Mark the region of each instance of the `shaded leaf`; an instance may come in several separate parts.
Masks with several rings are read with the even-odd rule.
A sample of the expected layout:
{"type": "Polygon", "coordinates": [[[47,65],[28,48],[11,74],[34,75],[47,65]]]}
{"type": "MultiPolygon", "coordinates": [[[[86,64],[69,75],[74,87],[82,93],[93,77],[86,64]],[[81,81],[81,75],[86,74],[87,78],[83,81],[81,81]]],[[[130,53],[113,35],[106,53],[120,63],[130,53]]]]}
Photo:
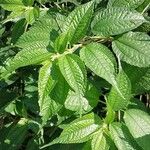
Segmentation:
{"type": "Polygon", "coordinates": [[[131,96],[131,84],[129,79],[127,75],[122,71],[120,71],[120,72],[117,76],[116,80],[118,85],[119,90],[120,90],[123,96],[123,98],[120,94],[119,92],[118,94],[118,92],[113,86],[109,94],[108,99],[108,103],[111,107],[112,109],[116,111],[126,108],[129,103],[131,96]]]}
{"type": "Polygon", "coordinates": [[[135,94],[142,93],[146,92],[150,90],[150,68],[141,68],[134,66],[132,66],[126,63],[123,63],[123,69],[128,76],[131,82],[132,86],[132,93],[135,94]]]}
{"type": "Polygon", "coordinates": [[[14,150],[19,149],[19,148],[24,140],[26,136],[28,128],[28,121],[26,119],[22,118],[17,124],[12,127],[11,128],[6,137],[5,137],[3,148],[4,149],[14,150]]]}
{"type": "Polygon", "coordinates": [[[51,62],[46,62],[41,68],[39,73],[38,86],[39,99],[40,113],[42,117],[43,122],[46,122],[47,121],[49,117],[51,117],[56,113],[59,108],[56,102],[52,100],[49,96],[50,93],[54,87],[56,83],[56,82],[53,78],[52,69],[53,67],[51,62]]]}
{"type": "Polygon", "coordinates": [[[12,43],[14,43],[15,44],[19,37],[24,33],[26,24],[26,20],[24,19],[22,19],[17,22],[15,24],[12,31],[12,43]]]}
{"type": "Polygon", "coordinates": [[[39,12],[40,14],[39,8],[35,7],[32,7],[26,11],[25,12],[25,17],[28,23],[31,24],[39,17],[39,12]]]}
{"type": "Polygon", "coordinates": [[[130,109],[125,112],[124,119],[127,126],[130,131],[130,132],[135,139],[139,145],[140,146],[145,150],[149,150],[150,144],[150,118],[149,114],[146,113],[146,112],[136,109],[130,109]]]}
{"type": "Polygon", "coordinates": [[[74,54],[69,54],[71,55],[67,55],[60,58],[59,59],[58,61],[60,70],[62,74],[72,89],[79,94],[84,95],[86,89],[87,83],[86,70],[84,64],[78,56],[74,54]]]}
{"type": "Polygon", "coordinates": [[[110,127],[110,131],[112,138],[113,138],[116,145],[118,149],[119,150],[128,150],[126,149],[133,150],[142,150],[138,145],[132,136],[128,129],[125,125],[120,123],[115,122],[111,124],[110,127]]]}

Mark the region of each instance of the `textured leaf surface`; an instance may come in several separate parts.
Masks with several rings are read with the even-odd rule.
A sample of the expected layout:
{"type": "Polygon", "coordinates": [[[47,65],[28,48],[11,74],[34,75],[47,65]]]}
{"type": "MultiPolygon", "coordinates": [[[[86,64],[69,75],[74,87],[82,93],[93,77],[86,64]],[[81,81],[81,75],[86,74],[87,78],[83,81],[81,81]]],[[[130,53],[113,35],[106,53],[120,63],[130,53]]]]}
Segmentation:
{"type": "Polygon", "coordinates": [[[68,35],[68,39],[71,44],[78,42],[86,33],[87,31],[87,29],[91,20],[92,14],[93,14],[94,4],[93,2],[88,2],[90,3],[87,3],[78,7],[72,12],[69,15],[66,19],[62,29],[66,34],[67,37],[68,35]]]}
{"type": "Polygon", "coordinates": [[[97,104],[98,103],[99,95],[98,91],[96,89],[92,84],[88,84],[87,89],[85,95],[86,96],[82,96],[77,93],[73,92],[74,91],[69,91],[69,93],[65,102],[65,107],[70,110],[75,111],[80,114],[91,111],[97,104]]]}
{"type": "Polygon", "coordinates": [[[12,126],[12,127],[5,138],[4,143],[4,149],[13,150],[19,149],[19,147],[20,147],[22,143],[25,139],[27,132],[28,128],[28,124],[26,119],[21,119],[16,125],[12,126]]]}
{"type": "Polygon", "coordinates": [[[81,113],[86,112],[90,109],[91,109],[91,108],[88,101],[85,97],[82,96],[77,93],[75,93],[72,91],[70,91],[65,102],[65,107],[70,110],[75,111],[76,111],[80,114],[83,114],[81,113]]]}
{"type": "Polygon", "coordinates": [[[105,136],[101,128],[100,130],[95,133],[94,134],[91,144],[92,150],[109,150],[109,146],[105,136]]]}
{"type": "Polygon", "coordinates": [[[13,11],[26,9],[25,8],[25,7],[22,1],[23,0],[0,0],[0,6],[9,11],[13,11]]]}
{"type": "Polygon", "coordinates": [[[29,7],[31,8],[26,11],[25,11],[24,15],[25,13],[25,17],[28,23],[31,24],[39,17],[39,13],[40,13],[38,8],[34,7],[29,7]]]}
{"type": "Polygon", "coordinates": [[[124,63],[123,68],[123,69],[128,76],[131,82],[132,86],[132,92],[133,94],[142,93],[150,90],[150,68],[141,68],[134,66],[129,65],[129,64],[124,63]]]}
{"type": "MultiPolygon", "coordinates": [[[[148,33],[150,30],[150,22],[145,22],[147,23],[144,23],[140,26],[138,28],[137,27],[135,31],[144,32],[148,33]]],[[[149,3],[149,5],[150,5],[150,4],[149,3]]]]}
{"type": "MultiPolygon", "coordinates": [[[[66,127],[65,128],[59,137],[60,138],[55,139],[52,143],[48,144],[50,145],[58,143],[82,143],[89,140],[91,136],[91,134],[99,128],[98,122],[99,124],[101,123],[96,121],[96,116],[92,113],[90,114],[88,114],[80,118],[75,120],[66,127]]],[[[99,118],[98,119],[99,121],[99,118]]]]}
{"type": "Polygon", "coordinates": [[[52,99],[61,104],[64,105],[64,103],[66,99],[70,88],[67,82],[64,78],[59,69],[58,67],[56,75],[58,79],[57,78],[57,82],[50,95],[52,99]]]}
{"type": "Polygon", "coordinates": [[[72,89],[79,94],[84,94],[86,89],[87,83],[86,70],[84,64],[81,60],[77,55],[71,54],[72,55],[68,55],[61,57],[58,61],[59,63],[59,67],[62,74],[72,89]]]}
{"type": "Polygon", "coordinates": [[[94,34],[109,36],[110,35],[115,35],[123,33],[134,29],[141,25],[141,24],[145,22],[145,20],[143,16],[139,13],[134,10],[131,11],[130,9],[121,7],[111,7],[113,8],[108,8],[97,13],[97,14],[94,19],[92,23],[92,29],[94,34]]]}
{"type": "Polygon", "coordinates": [[[7,71],[2,77],[18,68],[21,67],[34,64],[39,63],[49,58],[50,58],[51,54],[49,51],[50,49],[52,52],[52,47],[50,46],[53,42],[57,33],[56,31],[58,27],[55,21],[50,14],[46,14],[45,16],[41,18],[31,27],[29,31],[24,33],[19,39],[16,44],[16,46],[23,48],[14,58],[10,63],[10,65],[6,67],[7,71]]]}
{"type": "Polygon", "coordinates": [[[130,32],[128,33],[127,33],[118,38],[114,41],[112,46],[114,51],[120,58],[122,60],[132,65],[140,67],[146,67],[150,66],[150,38],[147,34],[138,32],[130,32]]]}
{"type": "Polygon", "coordinates": [[[55,112],[57,109],[57,105],[54,101],[50,99],[49,95],[52,90],[54,87],[56,83],[57,82],[53,79],[52,75],[51,71],[52,73],[52,66],[51,62],[46,62],[44,66],[42,66],[39,73],[38,86],[39,99],[40,113],[42,117],[43,120],[45,121],[54,114],[52,113],[55,112]]]}
{"type": "Polygon", "coordinates": [[[15,56],[10,62],[8,66],[6,66],[6,71],[0,76],[3,78],[9,73],[20,67],[22,67],[35,64],[40,63],[45,60],[49,58],[50,58],[51,54],[52,53],[50,53],[45,49],[36,49],[29,51],[31,50],[25,49],[21,51],[16,54],[15,56]]]}
{"type": "Polygon", "coordinates": [[[117,80],[118,87],[121,92],[123,96],[122,98],[119,92],[118,94],[118,92],[113,86],[109,94],[108,99],[108,103],[111,107],[113,110],[117,111],[121,109],[124,109],[129,103],[129,101],[131,97],[131,84],[129,79],[126,74],[122,71],[117,75],[116,81],[117,80]]]}
{"type": "Polygon", "coordinates": [[[26,32],[21,36],[16,44],[16,46],[26,49],[31,50],[31,49],[42,48],[50,48],[50,45],[54,42],[52,41],[56,38],[58,27],[56,22],[53,18],[52,15],[48,14],[46,14],[37,21],[35,23],[29,30],[30,31],[26,32]]]}
{"type": "Polygon", "coordinates": [[[43,65],[45,66],[42,66],[39,72],[38,86],[39,100],[40,98],[39,103],[42,108],[44,98],[48,96],[53,88],[56,82],[55,81],[52,76],[51,71],[52,73],[52,64],[51,62],[47,62],[43,65]]]}
{"type": "Polygon", "coordinates": [[[137,150],[142,150],[138,145],[134,139],[126,126],[120,123],[115,123],[117,122],[113,123],[110,126],[110,132],[113,139],[118,149],[119,150],[135,150],[139,149],[137,150]]]}
{"type": "Polygon", "coordinates": [[[116,74],[115,70],[116,64],[116,63],[115,59],[113,55],[109,50],[108,48],[101,44],[93,43],[90,44],[81,49],[80,54],[81,59],[85,62],[86,66],[90,69],[97,75],[103,78],[109,82],[111,84],[116,87],[117,85],[115,78],[116,74]]]}
{"type": "Polygon", "coordinates": [[[59,110],[60,110],[62,106],[58,103],[56,102],[48,96],[46,97],[45,97],[44,101],[42,102],[44,102],[42,106],[40,112],[41,117],[42,115],[42,125],[46,125],[44,124],[48,121],[47,120],[52,118],[52,116],[56,115],[59,110]]]}
{"type": "Polygon", "coordinates": [[[145,0],[109,0],[108,5],[108,7],[126,7],[134,9],[141,5],[144,1],[145,0]]]}
{"type": "Polygon", "coordinates": [[[127,110],[125,113],[124,119],[126,124],[132,135],[136,140],[139,145],[140,146],[145,150],[149,150],[150,144],[150,118],[149,114],[148,114],[145,112],[140,110],[134,109],[129,109],[131,110],[127,110]]]}
{"type": "Polygon", "coordinates": [[[69,36],[64,33],[62,33],[62,35],[61,33],[55,41],[54,46],[55,51],[57,51],[59,53],[63,53],[66,49],[68,44],[69,38],[69,36]]]}

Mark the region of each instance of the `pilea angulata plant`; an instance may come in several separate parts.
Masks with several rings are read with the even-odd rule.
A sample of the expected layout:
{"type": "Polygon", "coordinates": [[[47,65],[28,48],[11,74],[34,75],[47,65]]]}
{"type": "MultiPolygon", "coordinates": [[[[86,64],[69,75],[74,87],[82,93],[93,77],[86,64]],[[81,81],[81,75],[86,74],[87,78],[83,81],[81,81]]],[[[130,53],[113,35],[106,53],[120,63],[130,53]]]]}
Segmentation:
{"type": "Polygon", "coordinates": [[[150,38],[149,34],[150,28],[150,18],[149,14],[150,0],[0,0],[0,22],[0,108],[0,150],[23,150],[21,149],[31,150],[45,149],[50,150],[150,150],[150,113],[149,109],[150,101],[150,38]]]}

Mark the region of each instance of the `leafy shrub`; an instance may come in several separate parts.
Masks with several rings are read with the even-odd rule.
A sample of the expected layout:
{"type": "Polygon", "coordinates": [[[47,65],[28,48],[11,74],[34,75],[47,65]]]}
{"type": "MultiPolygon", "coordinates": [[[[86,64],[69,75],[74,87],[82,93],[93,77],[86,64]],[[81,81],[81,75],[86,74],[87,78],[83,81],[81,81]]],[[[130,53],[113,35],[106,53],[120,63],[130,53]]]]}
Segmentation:
{"type": "Polygon", "coordinates": [[[8,149],[10,150],[27,149],[25,150],[43,149],[54,150],[52,149],[68,150],[72,149],[77,150],[113,150],[117,149],[122,150],[149,150],[150,144],[150,118],[149,114],[150,86],[150,35],[149,37],[150,25],[149,11],[150,4],[149,0],[89,0],[4,0],[0,0],[1,11],[0,40],[0,66],[0,113],[1,117],[0,122],[0,146],[2,150],[8,149]]]}

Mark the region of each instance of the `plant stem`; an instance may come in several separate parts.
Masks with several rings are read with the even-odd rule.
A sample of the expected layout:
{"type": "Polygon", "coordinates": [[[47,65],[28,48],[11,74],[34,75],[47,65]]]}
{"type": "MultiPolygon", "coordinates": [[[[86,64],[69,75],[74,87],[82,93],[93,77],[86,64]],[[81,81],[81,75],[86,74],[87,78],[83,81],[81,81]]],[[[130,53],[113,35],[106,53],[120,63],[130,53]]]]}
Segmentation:
{"type": "Polygon", "coordinates": [[[78,45],[74,45],[71,49],[67,49],[63,54],[57,53],[51,56],[51,60],[54,61],[54,60],[59,58],[68,54],[71,54],[79,48],[82,47],[82,44],[76,44],[78,45]]]}

